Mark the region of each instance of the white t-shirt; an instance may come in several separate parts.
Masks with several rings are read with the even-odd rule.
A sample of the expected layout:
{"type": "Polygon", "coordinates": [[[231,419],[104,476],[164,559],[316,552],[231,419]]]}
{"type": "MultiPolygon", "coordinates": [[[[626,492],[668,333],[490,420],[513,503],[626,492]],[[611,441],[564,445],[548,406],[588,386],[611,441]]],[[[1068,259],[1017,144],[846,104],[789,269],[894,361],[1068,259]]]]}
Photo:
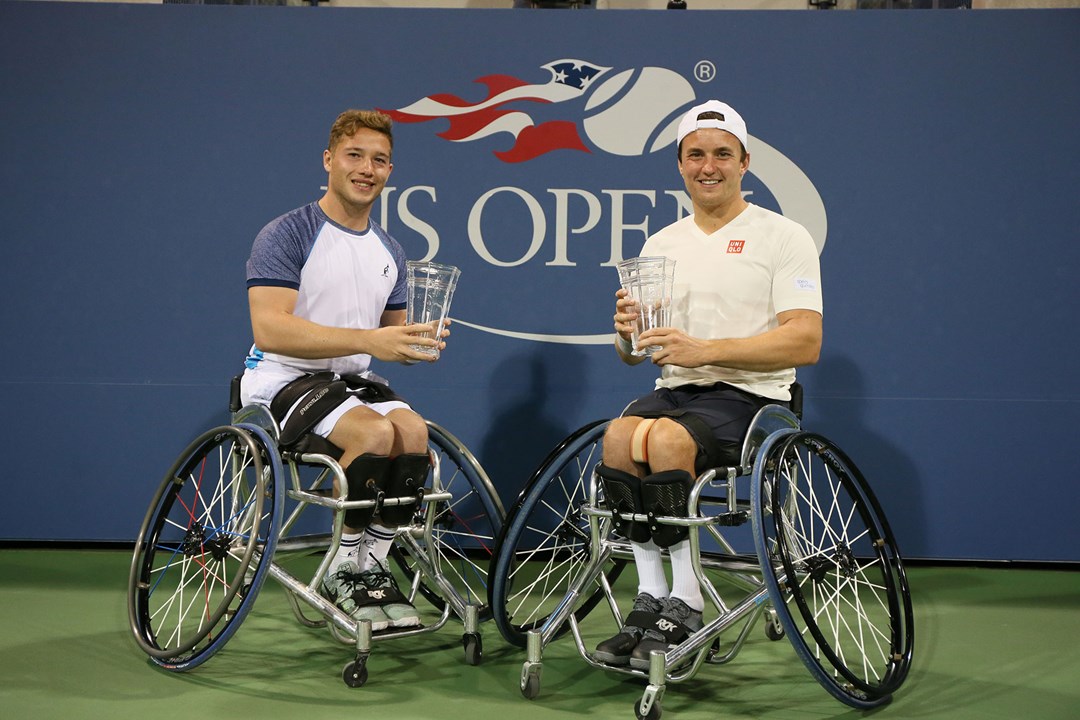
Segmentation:
{"type": "MultiPolygon", "coordinates": [[[[777,313],[802,308],[822,313],[820,271],[816,246],[803,226],[767,209],[750,204],[741,214],[715,233],[707,235],[695,224],[692,214],[668,226],[648,238],[642,250],[641,256],[664,256],[676,260],[671,325],[699,339],[747,338],[778,327],[777,313]]],[[[724,382],[766,398],[787,401],[796,375],[793,368],[765,373],[714,366],[687,368],[665,365],[656,386],[670,388],[688,384],[703,385],[724,382]]]]}
{"type": "MultiPolygon", "coordinates": [[[[379,328],[383,311],[406,308],[405,254],[400,245],[373,221],[364,232],[357,232],[336,224],[314,202],[279,217],[267,225],[256,238],[247,265],[247,286],[286,286],[299,291],[293,314],[323,325],[344,328],[371,329],[379,328]]],[[[286,383],[308,372],[331,370],[339,374],[368,374],[371,357],[365,354],[323,359],[305,359],[264,352],[252,345],[245,363],[246,368],[241,388],[243,401],[267,404],[286,383]]]]}

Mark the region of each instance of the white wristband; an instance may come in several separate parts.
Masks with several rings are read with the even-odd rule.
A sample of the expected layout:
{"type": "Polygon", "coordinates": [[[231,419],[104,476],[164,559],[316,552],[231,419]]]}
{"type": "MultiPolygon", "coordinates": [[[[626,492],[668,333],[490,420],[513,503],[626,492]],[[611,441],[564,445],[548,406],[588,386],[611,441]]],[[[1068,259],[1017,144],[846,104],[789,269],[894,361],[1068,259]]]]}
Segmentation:
{"type": "Polygon", "coordinates": [[[630,341],[625,339],[622,335],[617,333],[616,336],[616,343],[620,351],[626,356],[632,355],[634,349],[633,345],[630,341]]]}

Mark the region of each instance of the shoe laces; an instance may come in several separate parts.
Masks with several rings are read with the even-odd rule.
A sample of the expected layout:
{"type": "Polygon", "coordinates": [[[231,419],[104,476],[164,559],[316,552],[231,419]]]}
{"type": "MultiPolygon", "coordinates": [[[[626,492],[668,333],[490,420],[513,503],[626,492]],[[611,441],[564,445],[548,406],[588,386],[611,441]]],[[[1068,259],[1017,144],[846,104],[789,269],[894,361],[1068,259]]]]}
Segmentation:
{"type": "Polygon", "coordinates": [[[343,566],[334,573],[333,577],[342,587],[347,589],[349,593],[354,592],[358,584],[364,583],[364,574],[356,571],[353,571],[348,568],[343,566]]]}
{"type": "Polygon", "coordinates": [[[632,610],[653,613],[658,613],[662,610],[663,606],[661,601],[645,593],[641,593],[635,597],[632,610]]]}
{"type": "Polygon", "coordinates": [[[678,621],[685,624],[686,620],[690,618],[692,611],[682,600],[672,597],[664,598],[663,605],[662,614],[667,617],[678,621]]]}
{"type": "Polygon", "coordinates": [[[359,583],[364,585],[367,589],[375,589],[385,587],[393,583],[392,575],[387,571],[380,569],[371,569],[362,573],[357,576],[359,583]]]}
{"type": "Polygon", "coordinates": [[[397,587],[390,570],[380,561],[375,559],[375,565],[371,568],[356,575],[357,582],[364,585],[368,589],[374,589],[390,587],[397,587]]]}

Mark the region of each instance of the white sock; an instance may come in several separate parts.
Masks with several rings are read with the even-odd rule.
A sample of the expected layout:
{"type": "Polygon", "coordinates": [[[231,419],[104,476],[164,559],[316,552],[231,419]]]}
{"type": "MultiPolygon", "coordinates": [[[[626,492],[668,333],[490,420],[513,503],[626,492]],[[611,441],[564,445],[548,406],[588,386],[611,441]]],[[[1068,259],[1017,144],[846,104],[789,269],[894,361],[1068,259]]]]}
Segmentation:
{"type": "Polygon", "coordinates": [[[359,545],[359,552],[358,565],[361,573],[383,562],[386,558],[392,545],[396,532],[394,528],[389,528],[371,523],[365,531],[359,545]]]}
{"type": "Polygon", "coordinates": [[[687,605],[694,610],[701,612],[704,607],[704,601],[699,583],[693,568],[689,539],[680,542],[669,548],[672,566],[672,587],[671,596],[681,599],[687,605]]]}
{"type": "Polygon", "coordinates": [[[337,552],[332,560],[327,573],[331,575],[336,572],[343,563],[347,561],[357,564],[358,550],[360,546],[361,537],[360,533],[353,534],[343,533],[341,539],[337,552]]]}
{"type": "Polygon", "coordinates": [[[638,593],[647,593],[658,599],[668,597],[668,587],[660,548],[650,539],[646,544],[631,542],[638,576],[638,593]]]}

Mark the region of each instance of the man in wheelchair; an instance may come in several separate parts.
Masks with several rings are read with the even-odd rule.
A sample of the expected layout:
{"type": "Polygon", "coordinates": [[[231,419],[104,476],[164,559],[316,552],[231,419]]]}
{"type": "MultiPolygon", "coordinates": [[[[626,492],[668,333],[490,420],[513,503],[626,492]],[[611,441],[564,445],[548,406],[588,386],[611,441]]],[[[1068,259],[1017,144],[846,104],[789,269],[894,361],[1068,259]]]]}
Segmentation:
{"type": "MultiPolygon", "coordinates": [[[[256,236],[247,265],[248,300],[254,339],[241,383],[241,402],[267,405],[280,426],[282,448],[301,449],[315,436],[330,442],[348,481],[348,500],[373,500],[381,489],[391,496],[413,494],[424,484],[429,465],[427,428],[423,418],[368,369],[372,359],[410,363],[436,359],[415,346],[444,347],[442,339],[420,337],[430,325],[406,325],[406,258],[400,245],[369,217],[392,171],[392,126],[390,117],[377,111],[348,110],[335,119],[322,159],[329,181],[323,197],[273,220],[256,236]]],[[[411,521],[413,505],[384,506],[376,518],[373,508],[346,510],[340,546],[323,582],[321,592],[355,620],[370,619],[372,630],[420,625],[416,609],[406,601],[384,564],[398,526],[411,521]]]]}
{"type": "MultiPolygon", "coordinates": [[[[663,369],[653,392],[631,403],[604,435],[603,462],[598,471],[608,501],[621,512],[685,516],[688,494],[697,473],[709,468],[736,464],[743,437],[754,414],[766,403],[788,403],[796,367],[816,363],[822,340],[822,301],[818,255],[813,239],[801,225],[744,200],[741,182],[750,165],[745,121],[729,105],[713,100],[692,108],[679,123],[677,134],[678,167],[691,200],[693,213],[647,238],[641,256],[664,256],[676,260],[670,327],[647,330],[638,337],[637,347],[657,346],[650,359],[663,369]]],[[[598,644],[594,657],[607,663],[648,669],[650,651],[666,651],[702,626],[703,596],[692,566],[687,527],[618,521],[615,527],[631,541],[639,583],[633,609],[618,634],[598,644]],[[665,547],[671,556],[672,582],[669,590],[662,559],[665,547]]],[[[630,340],[639,311],[625,290],[618,290],[614,320],[618,356],[630,365],[642,362],[630,340]]]]}

